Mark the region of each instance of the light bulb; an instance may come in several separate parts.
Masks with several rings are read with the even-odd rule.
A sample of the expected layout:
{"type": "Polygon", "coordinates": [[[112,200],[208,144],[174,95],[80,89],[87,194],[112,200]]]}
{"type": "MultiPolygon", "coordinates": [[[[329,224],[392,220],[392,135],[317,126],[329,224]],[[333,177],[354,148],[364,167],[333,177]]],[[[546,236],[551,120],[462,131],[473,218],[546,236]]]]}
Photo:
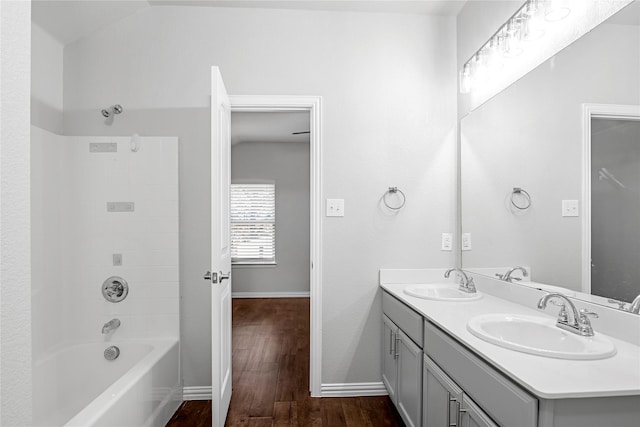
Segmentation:
{"type": "Polygon", "coordinates": [[[531,41],[541,38],[545,33],[545,22],[543,18],[543,8],[538,0],[530,0],[525,6],[522,12],[523,24],[523,36],[524,40],[531,41]]]}
{"type": "Polygon", "coordinates": [[[520,55],[523,51],[520,46],[522,38],[522,21],[517,18],[512,18],[507,24],[504,31],[504,56],[508,58],[514,57],[520,55]]]}

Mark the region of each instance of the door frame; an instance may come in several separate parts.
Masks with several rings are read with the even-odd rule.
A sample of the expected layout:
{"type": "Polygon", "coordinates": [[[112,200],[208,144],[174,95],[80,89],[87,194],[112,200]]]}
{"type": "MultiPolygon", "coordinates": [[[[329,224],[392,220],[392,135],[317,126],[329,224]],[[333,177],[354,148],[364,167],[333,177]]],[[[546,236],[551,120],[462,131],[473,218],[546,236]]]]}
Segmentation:
{"type": "Polygon", "coordinates": [[[231,112],[289,112],[308,111],[310,115],[310,361],[309,384],[310,392],[312,397],[321,397],[322,339],[322,207],[322,175],[321,112],[322,96],[251,95],[230,95],[231,112]]]}
{"type": "Polygon", "coordinates": [[[606,104],[582,104],[582,111],[583,128],[582,151],[582,207],[581,211],[582,221],[582,275],[581,286],[584,293],[591,294],[591,176],[591,122],[592,118],[615,119],[640,120],[640,105],[606,104]]]}

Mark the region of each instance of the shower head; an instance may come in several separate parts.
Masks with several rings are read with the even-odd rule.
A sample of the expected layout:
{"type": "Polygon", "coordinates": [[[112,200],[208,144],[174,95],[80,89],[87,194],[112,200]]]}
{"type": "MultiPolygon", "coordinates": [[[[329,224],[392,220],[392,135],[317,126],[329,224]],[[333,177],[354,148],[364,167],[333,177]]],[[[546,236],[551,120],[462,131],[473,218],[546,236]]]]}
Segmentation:
{"type": "Polygon", "coordinates": [[[101,110],[102,115],[106,118],[108,118],[115,114],[119,114],[123,112],[123,108],[120,104],[115,104],[106,109],[101,110]]]}

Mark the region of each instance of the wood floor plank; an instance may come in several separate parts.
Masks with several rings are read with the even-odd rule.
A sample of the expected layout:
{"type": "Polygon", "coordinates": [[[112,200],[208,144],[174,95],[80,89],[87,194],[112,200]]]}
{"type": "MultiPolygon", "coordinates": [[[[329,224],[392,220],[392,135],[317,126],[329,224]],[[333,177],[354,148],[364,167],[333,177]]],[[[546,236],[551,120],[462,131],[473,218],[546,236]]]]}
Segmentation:
{"type": "MultiPolygon", "coordinates": [[[[233,342],[233,388],[231,402],[225,426],[232,427],[403,427],[404,425],[388,396],[349,398],[311,398],[309,394],[309,298],[284,298],[280,299],[233,299],[233,342]]],[[[166,427],[211,427],[211,401],[188,401],[183,403],[166,427]]]]}

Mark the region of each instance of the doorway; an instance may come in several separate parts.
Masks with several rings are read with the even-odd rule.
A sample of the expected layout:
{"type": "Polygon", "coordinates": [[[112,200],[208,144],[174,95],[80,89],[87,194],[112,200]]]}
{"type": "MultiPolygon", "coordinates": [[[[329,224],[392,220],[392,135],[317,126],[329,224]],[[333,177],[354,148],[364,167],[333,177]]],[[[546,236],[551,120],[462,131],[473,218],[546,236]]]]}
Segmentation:
{"type": "Polygon", "coordinates": [[[232,114],[241,113],[274,113],[283,112],[298,113],[303,112],[308,114],[308,128],[290,132],[308,132],[309,158],[309,296],[310,300],[309,319],[309,390],[312,397],[320,397],[321,387],[321,305],[322,257],[321,210],[322,206],[321,177],[322,154],[321,145],[321,97],[313,96],[230,96],[232,114]]]}
{"type": "Polygon", "coordinates": [[[638,262],[640,249],[640,174],[640,107],[619,105],[585,105],[584,181],[583,278],[584,291],[594,295],[629,303],[639,292],[640,270],[638,262]]]}

